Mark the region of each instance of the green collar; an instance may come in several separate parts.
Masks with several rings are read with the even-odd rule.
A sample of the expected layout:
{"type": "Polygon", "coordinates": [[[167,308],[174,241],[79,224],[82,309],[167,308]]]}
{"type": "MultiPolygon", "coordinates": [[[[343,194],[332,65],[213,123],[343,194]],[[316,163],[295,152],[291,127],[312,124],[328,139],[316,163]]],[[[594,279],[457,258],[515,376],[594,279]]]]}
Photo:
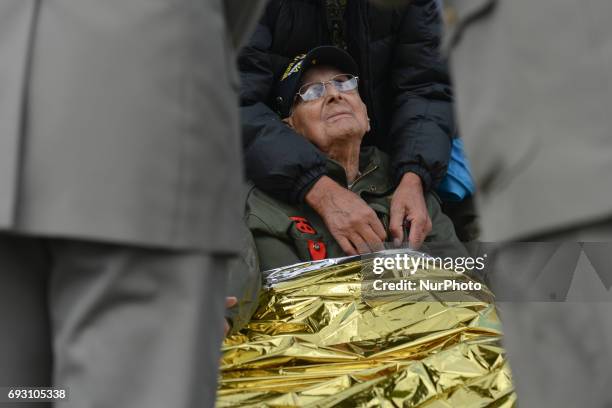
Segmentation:
{"type": "Polygon", "coordinates": [[[328,158],[326,163],[327,175],[342,186],[358,194],[360,194],[365,191],[376,194],[382,194],[387,193],[393,189],[387,155],[371,146],[361,148],[359,168],[361,174],[349,188],[345,169],[337,161],[328,158]]]}

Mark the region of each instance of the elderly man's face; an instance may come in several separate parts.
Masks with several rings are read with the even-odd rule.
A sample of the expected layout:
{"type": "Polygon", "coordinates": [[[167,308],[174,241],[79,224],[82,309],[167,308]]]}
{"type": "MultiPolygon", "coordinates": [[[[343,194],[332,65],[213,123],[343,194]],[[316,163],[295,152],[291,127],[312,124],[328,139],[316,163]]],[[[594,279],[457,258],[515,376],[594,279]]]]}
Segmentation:
{"type": "MultiPolygon", "coordinates": [[[[369,129],[369,125],[366,107],[362,101],[357,90],[341,93],[331,84],[326,84],[326,91],[324,96],[316,100],[304,102],[299,98],[288,121],[291,126],[299,133],[303,135],[321,150],[327,152],[329,146],[344,140],[360,140],[369,129]]],[[[309,69],[304,75],[303,84],[314,82],[324,82],[341,73],[337,68],[321,66],[309,69]]]]}

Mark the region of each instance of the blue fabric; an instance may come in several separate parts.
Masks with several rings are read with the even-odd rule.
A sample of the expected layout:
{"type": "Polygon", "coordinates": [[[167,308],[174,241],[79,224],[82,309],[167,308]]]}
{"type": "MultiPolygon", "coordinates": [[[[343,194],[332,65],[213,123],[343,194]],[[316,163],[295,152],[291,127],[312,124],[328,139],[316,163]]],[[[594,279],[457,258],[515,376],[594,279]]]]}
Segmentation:
{"type": "Polygon", "coordinates": [[[470,170],[470,165],[464,152],[464,147],[462,139],[454,137],[451,149],[451,154],[447,174],[438,187],[436,191],[443,201],[458,202],[472,195],[475,191],[475,185],[470,170]]]}

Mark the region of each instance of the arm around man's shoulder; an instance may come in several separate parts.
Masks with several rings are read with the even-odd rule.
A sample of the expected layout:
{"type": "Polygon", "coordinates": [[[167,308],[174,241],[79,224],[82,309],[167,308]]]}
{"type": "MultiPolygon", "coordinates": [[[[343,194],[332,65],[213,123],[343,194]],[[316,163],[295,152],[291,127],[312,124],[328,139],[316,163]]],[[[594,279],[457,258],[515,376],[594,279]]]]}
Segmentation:
{"type": "Polygon", "coordinates": [[[325,158],[319,150],[287,126],[275,111],[270,100],[276,80],[273,60],[278,60],[281,56],[275,54],[272,49],[273,37],[271,26],[275,17],[274,8],[277,2],[271,2],[257,25],[251,38],[239,55],[238,62],[241,80],[240,97],[243,146],[247,174],[257,187],[276,198],[289,203],[300,203],[313,184],[325,173],[325,158]]]}
{"type": "Polygon", "coordinates": [[[435,0],[414,0],[404,10],[398,30],[395,54],[391,68],[391,86],[394,92],[394,110],[391,128],[391,137],[393,141],[393,157],[394,179],[398,182],[405,173],[410,171],[420,176],[425,191],[430,191],[445,175],[450,155],[451,138],[455,130],[453,110],[453,99],[447,62],[439,50],[442,32],[441,12],[435,0]]]}

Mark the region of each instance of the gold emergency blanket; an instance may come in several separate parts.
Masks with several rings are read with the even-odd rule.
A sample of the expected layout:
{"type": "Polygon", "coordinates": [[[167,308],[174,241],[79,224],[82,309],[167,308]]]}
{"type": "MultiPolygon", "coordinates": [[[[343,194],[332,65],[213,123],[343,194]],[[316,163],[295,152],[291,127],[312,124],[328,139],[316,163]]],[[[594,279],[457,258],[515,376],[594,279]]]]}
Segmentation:
{"type": "MultiPolygon", "coordinates": [[[[509,368],[500,341],[500,323],[488,290],[484,288],[476,293],[451,291],[377,291],[373,289],[372,260],[352,258],[303,264],[273,271],[264,278],[268,286],[262,291],[257,311],[246,327],[225,340],[221,364],[221,376],[217,399],[217,407],[333,407],[513,407],[516,401],[509,368]]],[[[417,281],[423,279],[443,281],[449,278],[465,283],[474,282],[466,276],[439,269],[429,269],[401,279],[417,281]]],[[[394,276],[385,276],[386,281],[400,279],[396,271],[394,276]]]]}

